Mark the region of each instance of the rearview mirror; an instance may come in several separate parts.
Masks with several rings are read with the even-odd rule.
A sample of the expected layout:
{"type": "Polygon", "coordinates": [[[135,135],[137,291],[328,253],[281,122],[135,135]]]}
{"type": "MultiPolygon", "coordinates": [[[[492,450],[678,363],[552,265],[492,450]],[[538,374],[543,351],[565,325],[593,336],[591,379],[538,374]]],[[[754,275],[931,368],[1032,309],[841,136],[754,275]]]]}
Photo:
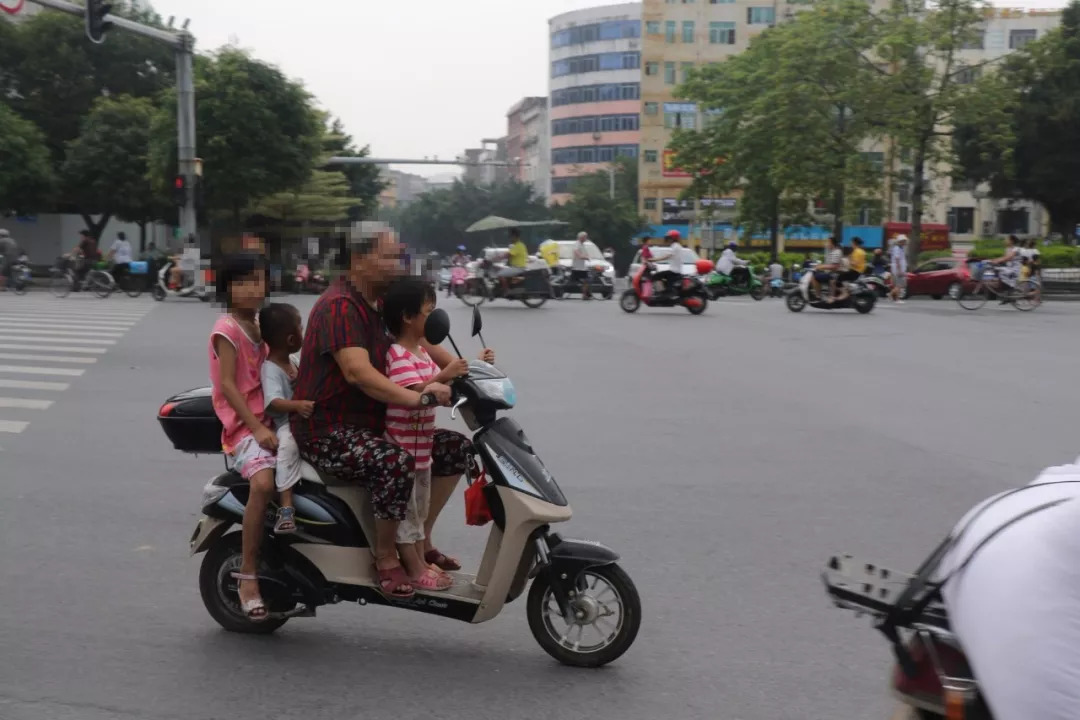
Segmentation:
{"type": "Polygon", "coordinates": [[[439,345],[448,337],[450,330],[450,320],[446,311],[440,308],[436,308],[431,312],[426,321],[424,331],[425,339],[432,345],[439,345]]]}
{"type": "Polygon", "coordinates": [[[474,305],[472,309],[472,328],[471,335],[474,337],[479,335],[482,330],[482,318],[478,306],[474,305]]]}

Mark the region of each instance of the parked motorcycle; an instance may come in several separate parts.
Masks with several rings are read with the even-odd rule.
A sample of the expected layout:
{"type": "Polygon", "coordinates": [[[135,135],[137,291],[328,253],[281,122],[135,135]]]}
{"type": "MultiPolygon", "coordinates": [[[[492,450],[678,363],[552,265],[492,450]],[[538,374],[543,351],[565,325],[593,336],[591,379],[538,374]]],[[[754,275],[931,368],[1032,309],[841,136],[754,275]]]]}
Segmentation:
{"type": "Polygon", "coordinates": [[[479,261],[474,276],[467,279],[464,291],[459,296],[465,304],[475,307],[497,299],[520,301],[528,307],[535,309],[545,304],[552,296],[552,289],[550,281],[550,270],[546,267],[526,270],[520,274],[509,278],[508,290],[504,292],[502,278],[498,276],[501,268],[488,259],[479,261]]]}
{"type": "Polygon", "coordinates": [[[195,284],[193,280],[181,286],[170,283],[170,271],[175,265],[175,261],[169,258],[158,271],[157,279],[152,289],[152,296],[157,301],[163,301],[166,297],[195,298],[205,302],[210,300],[210,295],[205,288],[200,289],[195,284]]]}
{"type": "MultiPolygon", "coordinates": [[[[494,365],[472,360],[468,375],[453,381],[452,418],[459,414],[474,433],[474,445],[484,470],[473,460],[466,477],[470,485],[477,482],[491,518],[491,529],[477,573],[451,572],[455,584],[446,592],[419,590],[409,599],[392,598],[380,589],[369,541],[375,529],[368,491],[319,473],[306,463],[294,495],[298,533],[275,536],[272,516],[267,517],[258,574],[261,594],[271,614],[263,621],[251,621],[240,608],[234,571],[241,565],[241,521],[249,485],[232,469],[217,476],[204,487],[201,516],[190,542],[191,554],[205,553],[198,578],[206,611],[227,631],[264,634],[272,632],[294,617],[313,617],[319,607],[344,601],[417,611],[472,623],[487,622],[528,589],[525,611],[532,634],[543,649],[563,664],[594,668],[615,661],[633,644],[641,621],[640,597],[630,577],[616,563],[619,555],[599,543],[563,538],[551,530],[551,524],[569,520],[572,514],[568,501],[515,420],[496,415],[515,406],[516,392],[510,379],[494,365]]],[[[221,426],[212,408],[209,387],[173,395],[158,411],[159,422],[176,449],[191,453],[219,453],[221,426]]],[[[438,308],[429,316],[424,335],[435,345],[449,337],[449,316],[438,308]]],[[[481,334],[481,317],[473,308],[473,336],[481,334]]]]}
{"type": "Polygon", "coordinates": [[[760,278],[748,269],[742,268],[746,272],[738,273],[738,277],[724,274],[714,269],[704,277],[703,283],[711,301],[724,296],[750,295],[754,300],[759,301],[766,297],[767,290],[760,278]]]}
{"type": "MultiPolygon", "coordinates": [[[[551,282],[552,294],[557,299],[562,299],[568,294],[584,294],[584,283],[579,279],[574,279],[571,270],[562,266],[556,266],[552,272],[551,282]]],[[[588,268],[589,277],[587,281],[590,293],[594,297],[600,297],[606,300],[611,299],[614,294],[614,284],[612,280],[604,275],[604,266],[588,268]]]]}
{"type": "Polygon", "coordinates": [[[707,307],[709,298],[707,291],[698,277],[683,276],[681,286],[672,291],[666,288],[657,293],[654,282],[645,276],[647,266],[642,266],[632,278],[631,287],[624,292],[620,299],[620,308],[628,313],[635,313],[643,303],[646,307],[665,307],[684,306],[692,315],[701,315],[707,307]]]}
{"type": "MultiPolygon", "coordinates": [[[[798,286],[787,291],[786,303],[789,310],[793,312],[800,312],[808,306],[820,309],[831,310],[853,308],[861,314],[866,314],[872,311],[877,299],[877,284],[881,281],[876,278],[864,276],[848,284],[849,296],[841,300],[830,302],[819,296],[812,296],[811,289],[812,272],[806,272],[800,279],[798,286]]],[[[823,286],[823,292],[828,290],[823,286]]]]}

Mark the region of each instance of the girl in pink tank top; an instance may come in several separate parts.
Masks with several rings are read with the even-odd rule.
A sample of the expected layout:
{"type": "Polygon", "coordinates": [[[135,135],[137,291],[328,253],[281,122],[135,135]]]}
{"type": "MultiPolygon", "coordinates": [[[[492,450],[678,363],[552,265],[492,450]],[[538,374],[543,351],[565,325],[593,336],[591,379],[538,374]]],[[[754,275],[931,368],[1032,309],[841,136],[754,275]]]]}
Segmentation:
{"type": "Polygon", "coordinates": [[[212,330],[208,345],[213,406],[223,426],[221,447],[231,458],[234,469],[248,480],[250,489],[242,526],[242,566],[236,574],[240,607],[250,621],[259,622],[268,618],[268,611],[260,595],[257,578],[258,556],[267,506],[275,491],[274,475],[277,435],[268,427],[260,378],[260,370],[268,355],[268,348],[262,341],[255,315],[263,303],[266,295],[266,270],[261,256],[244,254],[228,258],[219,274],[219,285],[229,312],[218,318],[212,330]]]}

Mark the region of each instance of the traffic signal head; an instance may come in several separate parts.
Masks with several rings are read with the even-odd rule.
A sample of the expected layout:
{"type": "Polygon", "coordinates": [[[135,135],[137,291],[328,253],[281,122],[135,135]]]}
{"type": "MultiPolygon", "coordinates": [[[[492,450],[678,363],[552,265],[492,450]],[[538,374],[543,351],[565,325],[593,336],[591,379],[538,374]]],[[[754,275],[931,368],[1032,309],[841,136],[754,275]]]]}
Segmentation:
{"type": "Polygon", "coordinates": [[[177,175],[174,180],[173,192],[174,202],[178,206],[185,206],[187,203],[187,182],[185,176],[181,175],[177,175]]]}
{"type": "Polygon", "coordinates": [[[112,27],[112,23],[104,19],[111,11],[112,5],[101,0],[87,0],[85,13],[86,27],[86,33],[89,39],[93,42],[99,44],[103,42],[105,37],[105,33],[112,27]]]}

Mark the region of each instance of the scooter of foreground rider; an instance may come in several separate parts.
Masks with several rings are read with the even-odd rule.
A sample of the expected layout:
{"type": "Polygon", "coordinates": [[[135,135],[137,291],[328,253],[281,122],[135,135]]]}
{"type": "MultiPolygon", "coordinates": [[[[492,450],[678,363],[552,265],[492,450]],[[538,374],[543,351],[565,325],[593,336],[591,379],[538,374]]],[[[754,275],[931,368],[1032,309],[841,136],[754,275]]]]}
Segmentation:
{"type": "MultiPolygon", "coordinates": [[[[294,617],[313,617],[320,606],[341,603],[373,604],[431,614],[475,624],[495,618],[506,605],[528,591],[525,612],[533,636],[546,652],[567,666],[596,667],[617,660],[635,640],[641,621],[640,598],[632,580],[617,563],[619,555],[599,543],[560,537],[551,526],[571,519],[572,511],[558,484],[543,464],[520,425],[499,413],[515,407],[517,394],[510,379],[497,367],[476,359],[469,363],[468,374],[452,382],[452,420],[459,414],[472,431],[476,455],[467,468],[466,512],[470,525],[492,524],[476,574],[450,571],[454,584],[446,591],[417,590],[408,598],[398,598],[381,591],[374,567],[370,541],[375,525],[369,493],[356,485],[342,483],[304,463],[301,481],[293,488],[297,533],[276,536],[272,513],[265,519],[258,575],[260,593],[270,612],[265,620],[254,622],[240,608],[234,572],[241,560],[240,524],[248,497],[248,483],[229,468],[211,480],[203,489],[202,514],[189,543],[192,555],[205,552],[198,583],[208,613],[228,631],[269,634],[294,617]]],[[[209,387],[173,395],[159,410],[158,419],[175,448],[190,453],[221,453],[221,425],[212,407],[209,387]]],[[[426,340],[435,346],[449,338],[449,317],[443,309],[434,309],[425,325],[426,340]]],[[[482,324],[478,309],[473,309],[473,336],[480,336],[482,324]]]]}
{"type": "Polygon", "coordinates": [[[875,626],[894,642],[899,667],[894,671],[893,690],[909,711],[893,718],[940,718],[976,720],[1074,720],[1080,707],[1080,505],[1080,457],[1075,463],[1046,469],[1031,484],[995,495],[971,509],[912,577],[846,555],[832,558],[824,575],[828,594],[841,606],[875,616],[875,626]]]}

